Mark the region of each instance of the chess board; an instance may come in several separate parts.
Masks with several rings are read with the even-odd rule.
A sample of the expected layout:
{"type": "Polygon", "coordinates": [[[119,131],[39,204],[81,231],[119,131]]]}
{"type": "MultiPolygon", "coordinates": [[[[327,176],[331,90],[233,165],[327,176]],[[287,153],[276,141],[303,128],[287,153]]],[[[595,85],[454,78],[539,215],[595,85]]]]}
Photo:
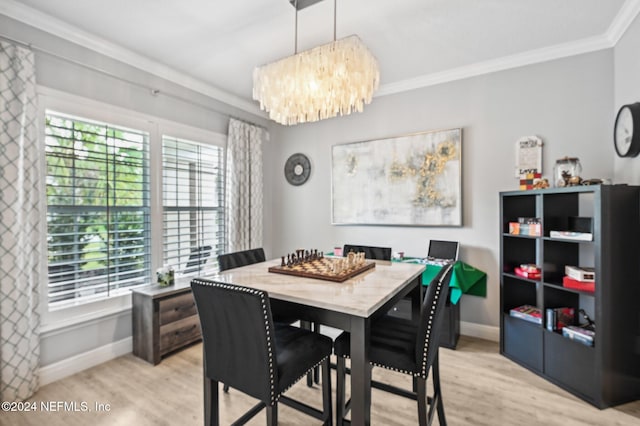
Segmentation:
{"type": "Polygon", "coordinates": [[[268,268],[268,272],[325,280],[336,282],[343,282],[359,274],[375,267],[375,261],[370,260],[366,260],[364,264],[341,271],[339,274],[333,273],[331,265],[333,261],[331,258],[324,257],[317,259],[303,262],[290,266],[273,266],[268,268]]]}

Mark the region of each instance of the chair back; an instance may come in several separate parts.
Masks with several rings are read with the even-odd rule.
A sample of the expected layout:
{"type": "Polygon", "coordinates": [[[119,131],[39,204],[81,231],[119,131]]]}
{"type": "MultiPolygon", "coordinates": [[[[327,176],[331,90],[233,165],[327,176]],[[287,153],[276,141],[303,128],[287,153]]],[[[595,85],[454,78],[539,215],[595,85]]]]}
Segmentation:
{"type": "Polygon", "coordinates": [[[201,324],[204,352],[204,363],[205,375],[212,380],[224,383],[268,404],[274,400],[276,394],[277,372],[275,354],[274,329],[269,300],[267,292],[245,287],[198,278],[191,281],[191,286],[201,324]]]}
{"type": "Polygon", "coordinates": [[[365,258],[369,259],[382,260],[391,260],[391,247],[384,247],[366,246],[345,244],[343,250],[343,256],[347,256],[350,251],[352,251],[356,253],[361,252],[365,252],[365,258]]]}
{"type": "Polygon", "coordinates": [[[234,252],[220,255],[218,257],[219,271],[223,271],[265,261],[265,254],[263,248],[256,248],[247,250],[234,252]]]}
{"type": "Polygon", "coordinates": [[[430,368],[433,363],[438,351],[440,330],[446,303],[449,291],[449,284],[453,269],[453,263],[445,264],[428,286],[421,310],[421,314],[416,345],[416,362],[419,369],[420,376],[426,379],[430,368]]]}
{"type": "Polygon", "coordinates": [[[439,259],[444,259],[454,261],[458,260],[459,243],[456,241],[430,240],[428,248],[427,258],[428,257],[439,259]]]}

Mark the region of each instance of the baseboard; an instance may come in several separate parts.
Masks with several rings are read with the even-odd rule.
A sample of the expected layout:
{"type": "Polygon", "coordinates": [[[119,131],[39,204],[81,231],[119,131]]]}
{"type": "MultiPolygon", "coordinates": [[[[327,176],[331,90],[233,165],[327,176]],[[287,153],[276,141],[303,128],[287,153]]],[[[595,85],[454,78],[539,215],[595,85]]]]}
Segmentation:
{"type": "Polygon", "coordinates": [[[132,336],[83,353],[82,353],[66,359],[40,368],[39,372],[40,378],[40,385],[43,386],[113,359],[132,352],[132,336]]]}
{"type": "Polygon", "coordinates": [[[499,342],[500,335],[499,331],[500,331],[499,327],[480,324],[470,322],[460,321],[460,331],[461,335],[475,337],[495,342],[499,342]]]}

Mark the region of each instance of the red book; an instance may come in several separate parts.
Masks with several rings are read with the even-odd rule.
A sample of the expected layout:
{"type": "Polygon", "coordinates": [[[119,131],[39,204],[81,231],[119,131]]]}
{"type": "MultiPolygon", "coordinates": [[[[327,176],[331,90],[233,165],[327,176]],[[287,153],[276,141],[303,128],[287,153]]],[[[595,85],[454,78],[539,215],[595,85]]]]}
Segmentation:
{"type": "Polygon", "coordinates": [[[563,287],[574,289],[591,292],[595,292],[595,282],[578,281],[567,276],[563,276],[563,287]]]}

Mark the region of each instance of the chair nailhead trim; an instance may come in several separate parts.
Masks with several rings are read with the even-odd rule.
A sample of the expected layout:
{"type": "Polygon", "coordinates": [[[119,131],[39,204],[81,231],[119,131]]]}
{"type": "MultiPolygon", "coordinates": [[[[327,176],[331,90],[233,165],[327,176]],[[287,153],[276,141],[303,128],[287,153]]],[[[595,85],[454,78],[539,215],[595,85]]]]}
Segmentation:
{"type": "MultiPolygon", "coordinates": [[[[371,365],[402,373],[416,377],[420,377],[424,379],[428,379],[428,373],[426,366],[427,358],[431,336],[431,331],[435,315],[435,306],[432,306],[430,312],[427,322],[425,341],[423,352],[423,356],[421,368],[421,371],[413,372],[392,367],[372,362],[370,362],[371,365]]],[[[436,294],[434,304],[435,305],[439,298],[439,296],[443,286],[444,279],[449,273],[453,266],[453,264],[449,264],[445,267],[447,268],[441,276],[441,277],[436,284],[436,294]]],[[[346,355],[342,355],[343,358],[350,359],[350,356],[346,355]]]]}
{"type": "Polygon", "coordinates": [[[320,361],[310,368],[303,374],[292,382],[293,383],[279,393],[276,397],[275,401],[277,401],[282,394],[283,394],[300,380],[308,374],[308,372],[314,369],[318,366],[325,360],[329,357],[324,357],[324,358],[320,360],[320,361]]]}
{"type": "Polygon", "coordinates": [[[269,360],[269,367],[271,404],[273,405],[281,394],[275,395],[275,386],[274,353],[272,349],[272,334],[267,309],[266,292],[246,287],[213,281],[197,279],[191,280],[199,285],[211,286],[230,290],[234,291],[243,292],[255,295],[259,295],[261,303],[265,325],[267,341],[267,348],[269,360]]]}

